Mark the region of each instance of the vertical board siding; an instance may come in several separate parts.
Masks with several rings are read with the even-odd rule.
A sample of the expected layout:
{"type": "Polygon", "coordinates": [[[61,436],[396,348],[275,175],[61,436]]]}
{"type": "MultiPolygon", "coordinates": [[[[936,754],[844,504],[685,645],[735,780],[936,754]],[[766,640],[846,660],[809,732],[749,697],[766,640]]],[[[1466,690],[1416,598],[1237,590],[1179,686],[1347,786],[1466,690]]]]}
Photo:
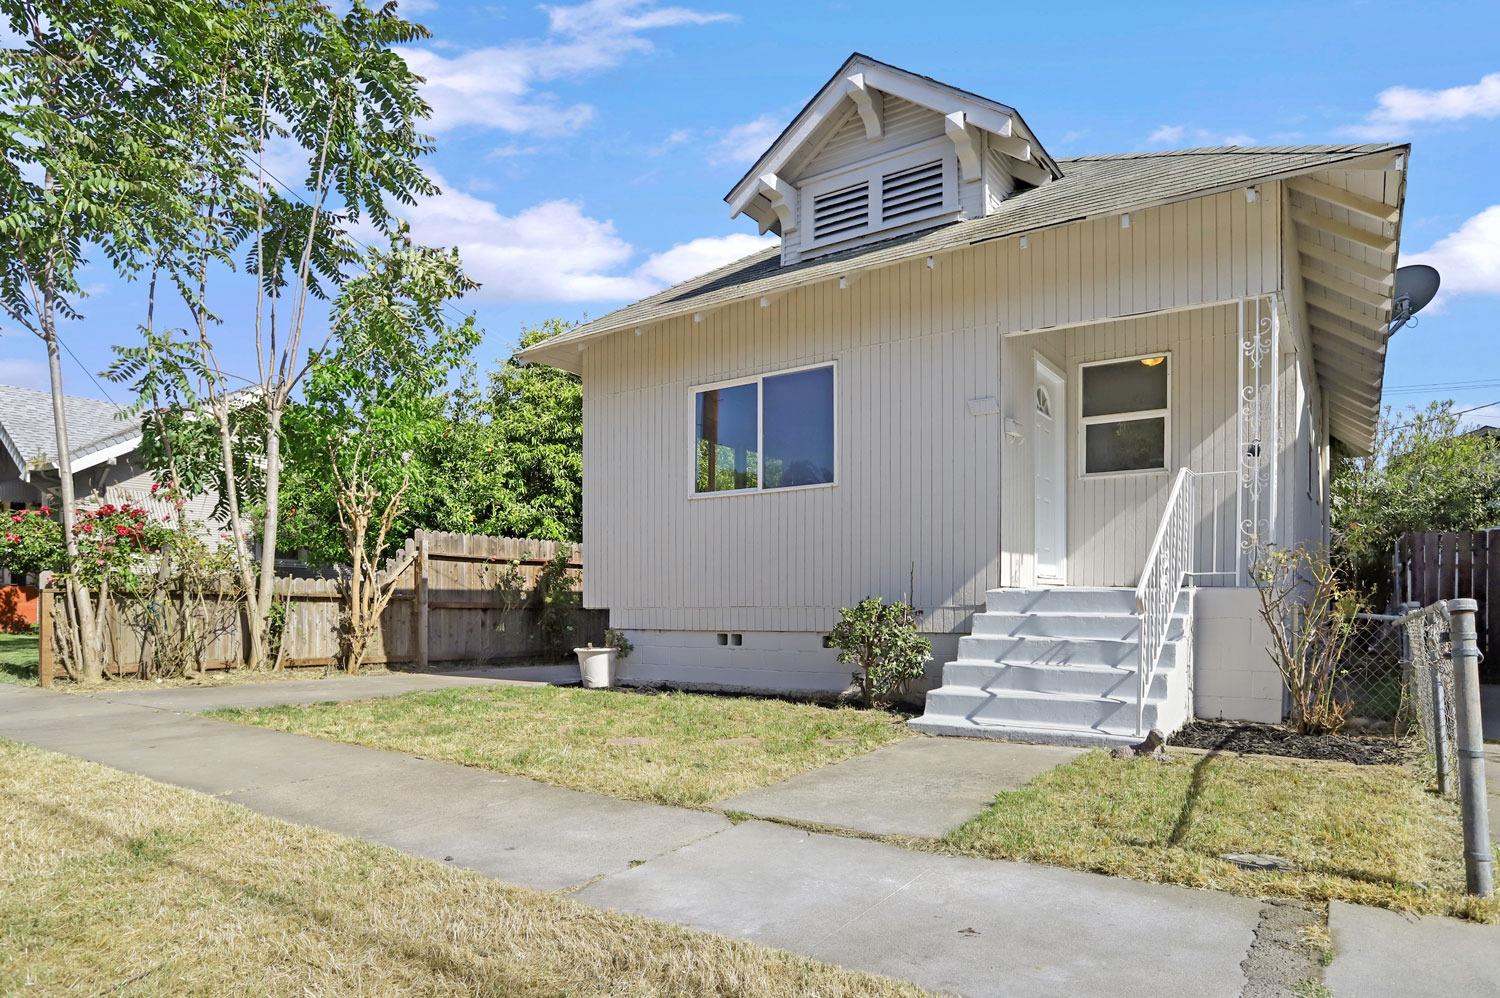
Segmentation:
{"type": "MultiPolygon", "coordinates": [[[[1076,409],[1075,358],[1167,337],[1174,345],[1174,409],[1188,374],[1197,379],[1191,396],[1224,411],[1191,420],[1174,415],[1174,462],[1191,451],[1195,461],[1220,460],[1233,435],[1233,309],[1212,308],[1029,336],[1004,335],[1161,308],[1182,308],[1277,290],[1280,272],[1279,197],[1250,205],[1236,192],[1134,214],[1130,230],[1111,217],[1033,233],[1026,251],[1014,239],[996,240],[942,256],[932,271],[919,259],[852,277],[845,291],[832,281],[788,291],[763,308],[754,300],[709,311],[700,324],[685,317],[592,344],[585,353],[584,538],[591,555],[585,579],[585,605],[610,609],[614,626],[643,629],[826,630],[839,608],[871,594],[914,598],[931,630],[962,629],[987,588],[1029,581],[1031,477],[1025,445],[1004,439],[1006,416],[1028,424],[1032,350],[1039,348],[1070,375],[1070,409],[1076,409]],[[824,361],[836,362],[837,486],[795,492],[693,498],[693,386],[824,361]],[[969,398],[999,397],[1000,414],[970,415],[969,398]],[[1001,480],[1009,487],[1002,524],[1001,480]]],[[[1079,556],[1100,559],[1078,579],[1132,582],[1160,509],[1156,489],[1116,482],[1086,489],[1088,511],[1070,519],[1070,545],[1115,524],[1126,541],[1107,551],[1089,539],[1079,556]]]]}

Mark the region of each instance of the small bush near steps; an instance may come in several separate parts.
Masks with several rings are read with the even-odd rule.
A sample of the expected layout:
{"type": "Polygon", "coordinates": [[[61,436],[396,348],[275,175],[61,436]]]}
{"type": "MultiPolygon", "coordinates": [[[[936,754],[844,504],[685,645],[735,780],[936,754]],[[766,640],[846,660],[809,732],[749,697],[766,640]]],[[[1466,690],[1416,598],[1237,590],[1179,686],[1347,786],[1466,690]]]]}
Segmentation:
{"type": "Polygon", "coordinates": [[[830,644],[840,650],[838,661],[858,667],[852,678],[860,685],[862,702],[869,707],[886,706],[902,697],[913,682],[923,676],[925,664],[931,657],[931,642],[917,632],[915,610],[904,602],[885,603],[881,598],[872,596],[840,611],[840,619],[831,632],[830,644]]]}

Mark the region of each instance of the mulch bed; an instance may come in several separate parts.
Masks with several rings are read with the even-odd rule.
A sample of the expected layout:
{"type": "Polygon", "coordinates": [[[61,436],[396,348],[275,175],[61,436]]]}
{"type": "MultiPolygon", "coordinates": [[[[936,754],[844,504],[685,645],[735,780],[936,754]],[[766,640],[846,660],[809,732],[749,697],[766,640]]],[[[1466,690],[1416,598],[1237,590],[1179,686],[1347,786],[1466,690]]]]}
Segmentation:
{"type": "Polygon", "coordinates": [[[1234,752],[1260,754],[1323,761],[1336,761],[1364,765],[1397,765],[1407,761],[1407,754],[1402,744],[1389,737],[1376,737],[1341,735],[1301,735],[1283,726],[1242,721],[1196,720],[1168,738],[1168,745],[1234,752]]]}

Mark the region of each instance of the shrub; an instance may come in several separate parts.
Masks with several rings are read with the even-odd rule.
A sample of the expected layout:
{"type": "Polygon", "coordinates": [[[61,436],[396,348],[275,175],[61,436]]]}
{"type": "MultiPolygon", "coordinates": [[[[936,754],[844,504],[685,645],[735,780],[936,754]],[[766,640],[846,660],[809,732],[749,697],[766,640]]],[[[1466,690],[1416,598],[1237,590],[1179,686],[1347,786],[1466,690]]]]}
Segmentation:
{"type": "Polygon", "coordinates": [[[624,661],[633,651],[633,645],[622,632],[614,628],[607,628],[604,637],[605,646],[617,649],[617,660],[624,661]]]}
{"type": "Polygon", "coordinates": [[[1350,703],[1336,697],[1336,681],[1359,607],[1358,595],[1343,583],[1323,552],[1302,548],[1262,550],[1252,570],[1261,605],[1260,614],[1272,633],[1273,643],[1269,651],[1280,672],[1291,699],[1291,721],[1297,732],[1310,734],[1335,733],[1341,729],[1349,713],[1350,703]]]}
{"type": "Polygon", "coordinates": [[[61,571],[66,565],[66,555],[60,524],[51,518],[51,508],[42,507],[13,512],[0,531],[0,570],[7,570],[17,576],[34,575],[46,571],[61,571]]]}
{"type": "Polygon", "coordinates": [[[931,642],[917,632],[915,610],[903,601],[885,604],[881,598],[872,596],[840,611],[840,619],[831,632],[830,643],[839,649],[839,662],[857,666],[859,670],[852,676],[860,685],[863,703],[867,706],[884,706],[900,698],[913,682],[924,674],[924,665],[931,657],[931,642]]]}

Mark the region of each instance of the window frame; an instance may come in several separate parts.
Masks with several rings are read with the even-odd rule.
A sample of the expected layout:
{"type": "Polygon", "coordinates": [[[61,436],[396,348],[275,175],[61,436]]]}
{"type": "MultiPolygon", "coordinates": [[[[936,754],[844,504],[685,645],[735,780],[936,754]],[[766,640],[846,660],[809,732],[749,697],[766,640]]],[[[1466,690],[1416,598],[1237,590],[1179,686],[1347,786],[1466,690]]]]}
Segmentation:
{"type": "Polygon", "coordinates": [[[1172,465],[1173,356],[1171,350],[1153,350],[1130,356],[1109,358],[1078,363],[1077,401],[1074,408],[1078,423],[1078,474],[1081,479],[1103,479],[1128,476],[1165,475],[1172,465]],[[1094,416],[1084,416],[1084,368],[1122,364],[1159,356],[1165,358],[1166,374],[1166,407],[1157,409],[1138,410],[1094,416]],[[1100,424],[1139,421],[1158,418],[1163,419],[1163,464],[1160,468],[1134,469],[1103,472],[1088,472],[1087,467],[1087,427],[1100,424]]]}
{"type": "Polygon", "coordinates": [[[776,494],[835,488],[839,483],[840,471],[839,420],[837,403],[839,379],[837,360],[826,360],[794,367],[770,370],[753,375],[689,386],[687,397],[688,401],[689,423],[692,427],[689,498],[693,500],[760,494],[776,494]],[[832,434],[833,452],[833,481],[795,486],[769,487],[764,486],[764,381],[769,378],[827,367],[831,373],[832,434]],[[697,458],[697,395],[706,391],[736,387],[754,383],[757,387],[756,441],[757,449],[757,486],[750,488],[700,492],[696,490],[697,458]]]}

